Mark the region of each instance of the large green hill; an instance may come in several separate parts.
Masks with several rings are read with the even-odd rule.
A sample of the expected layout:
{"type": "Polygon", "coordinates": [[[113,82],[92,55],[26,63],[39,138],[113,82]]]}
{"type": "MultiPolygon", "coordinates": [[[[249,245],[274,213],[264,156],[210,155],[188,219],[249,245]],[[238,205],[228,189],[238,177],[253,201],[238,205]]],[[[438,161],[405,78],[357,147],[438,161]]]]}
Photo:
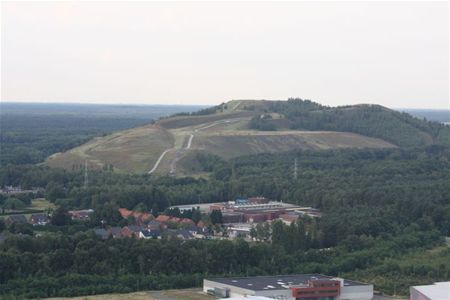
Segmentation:
{"type": "Polygon", "coordinates": [[[52,155],[47,161],[47,165],[69,169],[80,167],[86,160],[91,168],[100,168],[113,165],[116,171],[127,172],[184,175],[193,175],[196,153],[204,153],[218,156],[224,159],[245,155],[269,152],[273,153],[300,149],[319,150],[324,149],[347,148],[419,147],[434,144],[450,145],[450,127],[437,123],[418,119],[408,114],[395,111],[376,105],[361,105],[338,107],[327,107],[308,100],[290,99],[286,101],[246,100],[235,100],[192,113],[183,113],[161,119],[154,124],[114,133],[108,136],[97,138],[81,146],[65,152],[52,155]]]}

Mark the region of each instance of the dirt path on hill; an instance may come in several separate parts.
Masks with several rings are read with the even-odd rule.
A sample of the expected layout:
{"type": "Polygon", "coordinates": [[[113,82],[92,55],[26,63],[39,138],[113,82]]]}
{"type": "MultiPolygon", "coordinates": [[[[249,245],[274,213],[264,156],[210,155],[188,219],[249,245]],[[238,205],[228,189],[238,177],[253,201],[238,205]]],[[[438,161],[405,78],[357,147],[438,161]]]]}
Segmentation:
{"type": "Polygon", "coordinates": [[[149,174],[153,173],[158,167],[161,161],[168,152],[174,149],[175,148],[168,148],[170,149],[166,149],[160,156],[153,167],[148,173],[149,174]]]}
{"type": "MultiPolygon", "coordinates": [[[[185,152],[180,150],[182,149],[177,149],[174,147],[167,149],[161,154],[153,167],[147,174],[151,174],[156,171],[156,170],[160,164],[165,155],[170,151],[176,151],[176,156],[173,160],[170,165],[170,169],[169,174],[174,175],[175,175],[176,171],[176,163],[181,159],[185,152]]],[[[193,130],[193,132],[189,134],[189,138],[187,143],[184,149],[191,149],[193,138],[194,140],[195,134],[195,133],[201,130],[207,129],[217,125],[229,123],[239,121],[242,119],[240,118],[234,118],[232,119],[220,120],[193,130]]],[[[239,102],[238,105],[240,104],[239,102]]]]}

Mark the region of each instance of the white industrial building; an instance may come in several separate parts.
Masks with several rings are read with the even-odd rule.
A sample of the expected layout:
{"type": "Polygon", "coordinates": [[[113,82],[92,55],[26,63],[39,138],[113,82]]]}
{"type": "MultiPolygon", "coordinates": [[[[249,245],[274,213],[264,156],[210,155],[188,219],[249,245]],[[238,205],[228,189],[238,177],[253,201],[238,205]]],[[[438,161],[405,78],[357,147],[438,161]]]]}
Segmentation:
{"type": "Polygon", "coordinates": [[[410,288],[410,300],[450,300],[450,282],[437,282],[432,285],[414,286],[410,288]]]}
{"type": "Polygon", "coordinates": [[[283,300],[371,300],[373,297],[373,285],[345,279],[332,277],[318,274],[301,274],[297,275],[262,276],[235,278],[224,278],[204,279],[203,284],[203,291],[221,298],[236,297],[236,298],[252,296],[283,300]]]}

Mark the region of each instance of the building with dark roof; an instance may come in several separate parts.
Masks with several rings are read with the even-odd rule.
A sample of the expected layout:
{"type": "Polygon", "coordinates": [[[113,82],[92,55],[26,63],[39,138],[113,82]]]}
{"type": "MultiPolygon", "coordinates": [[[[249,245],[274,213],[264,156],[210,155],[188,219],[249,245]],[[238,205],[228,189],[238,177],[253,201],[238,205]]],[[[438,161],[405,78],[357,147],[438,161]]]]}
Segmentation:
{"type": "Polygon", "coordinates": [[[122,237],[122,229],[123,228],[115,226],[117,227],[113,227],[109,228],[109,232],[113,237],[114,238],[118,238],[122,237]]]}
{"type": "Polygon", "coordinates": [[[329,300],[371,300],[373,297],[373,285],[360,282],[318,274],[299,274],[297,275],[290,275],[268,276],[229,278],[222,278],[204,279],[203,284],[203,291],[210,294],[215,293],[226,294],[232,297],[261,296],[278,299],[295,300],[320,300],[324,299],[329,300]]]}
{"type": "Polygon", "coordinates": [[[24,224],[28,223],[26,217],[23,215],[11,215],[7,217],[4,222],[7,225],[5,226],[9,226],[15,223],[17,224],[19,223],[24,224]]]}
{"type": "Polygon", "coordinates": [[[143,230],[139,232],[139,238],[148,239],[161,239],[161,231],[159,230],[143,230]]]}
{"type": "Polygon", "coordinates": [[[68,211],[69,215],[71,216],[72,220],[79,220],[84,221],[89,220],[90,216],[94,211],[93,209],[86,209],[82,210],[76,210],[68,211]]]}
{"type": "Polygon", "coordinates": [[[150,221],[147,225],[147,228],[150,230],[161,230],[162,228],[162,223],[158,221],[154,220],[150,221]]]}
{"type": "Polygon", "coordinates": [[[45,225],[49,223],[49,219],[47,214],[45,213],[35,213],[37,214],[32,214],[29,221],[32,225],[45,225]]]}
{"type": "Polygon", "coordinates": [[[107,239],[108,238],[110,234],[109,231],[106,230],[102,228],[96,228],[98,229],[94,229],[94,233],[98,236],[103,239],[107,239]]]}
{"type": "Polygon", "coordinates": [[[145,229],[145,228],[135,225],[128,225],[130,226],[123,227],[121,231],[122,238],[123,237],[139,237],[140,230],[141,231],[145,229]]]}

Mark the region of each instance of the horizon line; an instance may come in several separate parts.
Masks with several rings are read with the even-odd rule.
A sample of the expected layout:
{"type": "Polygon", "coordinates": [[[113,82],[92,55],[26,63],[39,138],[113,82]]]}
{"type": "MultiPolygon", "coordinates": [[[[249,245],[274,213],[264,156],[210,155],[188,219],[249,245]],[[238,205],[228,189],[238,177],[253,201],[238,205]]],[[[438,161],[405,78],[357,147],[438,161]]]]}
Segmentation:
{"type": "MultiPolygon", "coordinates": [[[[91,102],[76,102],[78,101],[71,102],[43,101],[10,101],[0,100],[0,106],[2,103],[7,104],[47,104],[70,105],[104,105],[123,106],[127,105],[132,106],[213,106],[221,104],[193,104],[189,103],[173,104],[151,103],[131,103],[111,102],[107,103],[91,102]]],[[[450,107],[446,108],[439,108],[417,107],[392,107],[384,106],[394,110],[403,110],[408,109],[415,110],[450,110],[450,107]]],[[[231,101],[235,100],[239,101],[252,100],[280,101],[288,101],[286,100],[280,100],[258,99],[232,99],[231,101]]],[[[335,107],[353,105],[369,104],[372,105],[381,105],[376,103],[360,103],[356,104],[347,104],[332,106],[330,107],[335,107]]],[[[226,103],[227,101],[220,103],[226,103]]],[[[322,103],[316,102],[320,104],[322,103]]]]}

